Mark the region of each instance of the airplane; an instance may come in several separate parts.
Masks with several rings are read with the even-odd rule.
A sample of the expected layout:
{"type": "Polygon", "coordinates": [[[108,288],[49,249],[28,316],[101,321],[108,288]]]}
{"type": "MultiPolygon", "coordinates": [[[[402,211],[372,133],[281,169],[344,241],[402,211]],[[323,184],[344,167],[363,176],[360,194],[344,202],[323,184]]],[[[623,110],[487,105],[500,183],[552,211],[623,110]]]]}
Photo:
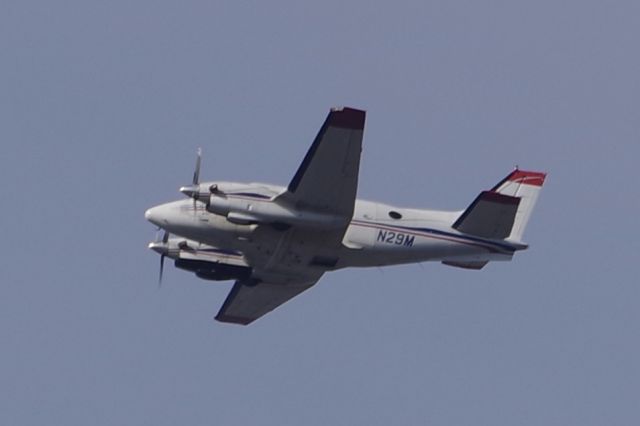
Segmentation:
{"type": "Polygon", "coordinates": [[[180,192],[189,198],[152,207],[145,212],[146,219],[165,231],[163,237],[147,246],[160,255],[160,281],[165,257],[173,259],[175,267],[195,273],[200,279],[216,281],[236,280],[215,319],[221,322],[248,325],[316,284],[325,272],[351,267],[367,267],[438,261],[448,266],[476,270],[483,268],[489,261],[510,261],[516,251],[527,249],[522,237],[547,173],[515,169],[489,190],[482,191],[465,210],[443,211],[398,207],[386,204],[356,199],[359,169],[366,112],[351,107],[332,108],[302,162],[287,187],[260,183],[200,182],[201,149],[198,153],[191,185],[181,187],[180,192]]]}

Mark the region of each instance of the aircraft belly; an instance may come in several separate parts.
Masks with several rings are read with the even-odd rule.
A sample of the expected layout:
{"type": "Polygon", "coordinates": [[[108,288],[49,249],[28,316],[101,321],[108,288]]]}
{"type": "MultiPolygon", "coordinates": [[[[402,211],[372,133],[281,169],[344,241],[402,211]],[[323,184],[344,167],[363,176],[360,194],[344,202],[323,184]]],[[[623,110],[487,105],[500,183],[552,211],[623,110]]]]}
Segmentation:
{"type": "Polygon", "coordinates": [[[338,259],[337,255],[340,248],[329,243],[333,238],[326,239],[328,232],[316,232],[308,230],[291,229],[287,231],[280,231],[268,226],[257,228],[250,238],[237,241],[234,245],[235,249],[242,252],[252,267],[257,271],[273,273],[292,273],[302,276],[333,269],[338,259]]]}

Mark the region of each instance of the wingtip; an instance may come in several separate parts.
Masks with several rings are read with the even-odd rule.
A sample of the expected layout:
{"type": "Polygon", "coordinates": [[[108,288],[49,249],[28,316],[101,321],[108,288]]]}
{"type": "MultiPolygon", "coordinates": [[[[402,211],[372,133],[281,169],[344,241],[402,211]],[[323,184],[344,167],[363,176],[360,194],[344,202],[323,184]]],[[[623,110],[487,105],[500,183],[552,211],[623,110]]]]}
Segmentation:
{"type": "Polygon", "coordinates": [[[366,111],[348,107],[335,107],[330,109],[329,118],[329,125],[331,126],[349,129],[360,130],[364,129],[366,115],[366,111]]]}
{"type": "Polygon", "coordinates": [[[219,314],[214,317],[214,319],[220,322],[227,323],[236,324],[245,326],[249,324],[253,321],[253,319],[242,317],[235,316],[224,314],[219,314]]]}

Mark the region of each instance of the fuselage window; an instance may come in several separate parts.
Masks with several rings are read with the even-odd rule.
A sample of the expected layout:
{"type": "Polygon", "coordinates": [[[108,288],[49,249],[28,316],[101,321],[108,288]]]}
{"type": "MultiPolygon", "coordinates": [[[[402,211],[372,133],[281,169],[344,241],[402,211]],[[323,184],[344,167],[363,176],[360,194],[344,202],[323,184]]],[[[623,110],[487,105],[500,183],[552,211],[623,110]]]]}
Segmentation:
{"type": "Polygon", "coordinates": [[[389,211],[388,215],[393,219],[401,219],[402,217],[402,216],[399,212],[395,211],[389,211]]]}

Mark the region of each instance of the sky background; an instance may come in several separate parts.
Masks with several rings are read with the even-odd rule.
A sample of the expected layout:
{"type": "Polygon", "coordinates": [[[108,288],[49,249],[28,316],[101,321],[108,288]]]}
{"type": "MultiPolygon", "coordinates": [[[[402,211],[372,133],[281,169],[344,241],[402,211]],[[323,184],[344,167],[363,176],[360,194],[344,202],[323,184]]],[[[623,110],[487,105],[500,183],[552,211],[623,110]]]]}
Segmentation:
{"type": "Polygon", "coordinates": [[[640,423],[639,198],[640,116],[640,2],[634,1],[274,1],[4,1],[0,6],[0,177],[2,237],[0,304],[0,423],[8,425],[280,425],[284,424],[451,425],[628,425],[640,423]],[[532,246],[509,263],[492,263],[481,271],[466,271],[432,263],[375,269],[355,269],[326,274],[316,287],[247,328],[212,321],[232,283],[207,283],[168,264],[162,289],[157,288],[159,257],[145,247],[156,231],[142,216],[148,207],[182,197],[177,188],[190,182],[197,147],[203,147],[202,179],[288,184],[328,111],[335,104],[368,110],[358,196],[403,206],[462,209],[516,166],[550,173],[524,238],[532,246]]]}

